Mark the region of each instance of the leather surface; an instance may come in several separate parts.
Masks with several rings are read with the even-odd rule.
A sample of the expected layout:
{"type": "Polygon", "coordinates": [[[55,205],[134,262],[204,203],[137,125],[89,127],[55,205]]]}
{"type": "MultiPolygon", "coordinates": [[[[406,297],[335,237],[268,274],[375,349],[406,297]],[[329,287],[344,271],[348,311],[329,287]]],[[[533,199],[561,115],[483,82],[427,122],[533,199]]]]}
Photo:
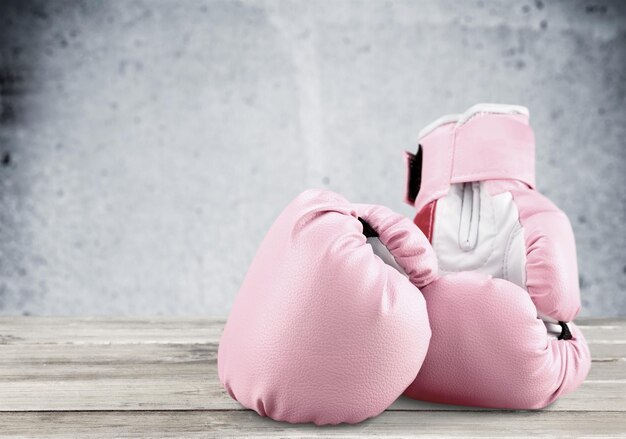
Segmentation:
{"type": "MultiPolygon", "coordinates": [[[[449,139],[454,148],[446,150],[453,156],[447,162],[456,164],[469,161],[475,175],[464,178],[472,188],[480,187],[480,208],[463,206],[470,199],[452,171],[446,185],[440,170],[424,167],[422,180],[440,185],[437,193],[418,194],[416,206],[420,206],[420,200],[432,200],[424,209],[437,210],[428,231],[432,238],[442,271],[447,274],[422,290],[426,299],[433,333],[428,355],[416,380],[405,393],[414,398],[447,403],[499,408],[528,409],[544,407],[582,383],[590,368],[590,354],[582,335],[572,322],[568,324],[573,336],[571,340],[557,340],[538,316],[549,320],[571,322],[580,310],[580,297],[574,236],[567,217],[551,202],[531,187],[534,180],[534,137],[527,122],[528,116],[482,111],[461,124],[448,121],[428,132],[431,144],[422,139],[424,163],[428,156],[441,157],[443,153],[437,149],[449,139]],[[508,177],[485,178],[492,170],[516,167],[508,177]],[[498,148],[508,150],[507,154],[493,154],[498,148]],[[471,135],[462,131],[472,124],[471,135]],[[460,236],[473,238],[460,243],[460,236]],[[480,223],[474,223],[475,214],[480,217],[480,223]],[[519,154],[519,161],[515,165],[514,154],[519,154]],[[481,161],[486,171],[480,172],[481,161]],[[462,272],[470,267],[475,271],[462,272]],[[471,256],[462,258],[464,252],[471,256]]],[[[415,222],[423,225],[425,213],[418,211],[415,222]]]]}
{"type": "Polygon", "coordinates": [[[526,249],[526,288],[540,313],[556,320],[571,321],[577,316],[580,310],[580,299],[579,282],[575,241],[573,231],[567,216],[548,199],[537,192],[517,184],[509,189],[520,212],[520,222],[524,230],[526,249]]]}
{"type": "Polygon", "coordinates": [[[537,318],[537,312],[527,292],[511,282],[472,272],[464,272],[446,275],[422,289],[427,303],[432,332],[429,350],[418,376],[405,393],[409,397],[441,403],[511,409],[534,409],[544,407],[562,395],[575,389],[586,378],[590,365],[590,354],[582,334],[574,324],[569,325],[574,339],[564,341],[548,336],[543,322],[537,318]]]}
{"type": "Polygon", "coordinates": [[[218,370],[221,383],[235,400],[264,416],[293,423],[312,422],[317,424],[356,423],[382,412],[402,393],[415,377],[424,359],[431,334],[423,296],[415,286],[432,282],[437,273],[436,257],[426,238],[410,220],[383,207],[352,204],[340,196],[329,191],[311,190],[301,194],[283,211],[267,233],[251,265],[239,292],[221,338],[218,354],[218,370]],[[367,243],[358,217],[362,218],[379,234],[379,238],[411,280],[381,260],[367,243]]]}

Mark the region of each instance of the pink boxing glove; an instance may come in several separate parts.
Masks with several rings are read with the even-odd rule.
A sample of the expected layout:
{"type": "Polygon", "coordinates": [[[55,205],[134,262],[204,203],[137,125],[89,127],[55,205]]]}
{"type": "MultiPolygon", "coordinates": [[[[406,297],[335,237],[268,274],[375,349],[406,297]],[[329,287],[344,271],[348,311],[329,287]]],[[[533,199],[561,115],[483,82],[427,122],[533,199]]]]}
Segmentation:
{"type": "Polygon", "coordinates": [[[523,107],[480,103],[461,115],[443,117],[420,132],[419,153],[407,155],[409,168],[406,198],[418,211],[414,221],[430,239],[438,259],[441,278],[422,289],[428,308],[432,332],[431,344],[422,369],[405,394],[413,398],[445,403],[499,408],[528,409],[544,407],[581,384],[590,369],[590,354],[584,338],[572,321],[579,312],[580,305],[576,253],[572,229],[565,214],[535,190],[534,153],[534,136],[528,122],[528,110],[523,107]]]}
{"type": "Polygon", "coordinates": [[[218,354],[218,369],[220,381],[230,395],[244,406],[274,419],[296,423],[312,422],[319,424],[356,423],[382,412],[402,393],[415,377],[424,359],[430,338],[430,331],[424,299],[417,287],[430,283],[437,275],[436,257],[426,238],[410,220],[383,207],[353,204],[335,193],[319,190],[310,190],[301,194],[282,212],[265,237],[246,275],[221,338],[218,354]],[[408,278],[374,254],[372,246],[367,243],[365,234],[378,237],[408,278]]]}

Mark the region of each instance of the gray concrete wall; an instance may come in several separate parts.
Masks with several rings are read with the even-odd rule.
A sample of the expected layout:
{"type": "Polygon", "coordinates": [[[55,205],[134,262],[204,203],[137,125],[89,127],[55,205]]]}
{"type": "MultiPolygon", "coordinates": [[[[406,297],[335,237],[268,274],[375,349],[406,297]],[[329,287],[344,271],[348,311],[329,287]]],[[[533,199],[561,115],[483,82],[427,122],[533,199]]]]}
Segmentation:
{"type": "Polygon", "coordinates": [[[434,118],[485,101],[528,105],[538,142],[538,187],[570,215],[576,234],[585,315],[626,315],[626,180],[626,3],[618,1],[387,1],[245,2],[227,1],[1,1],[0,8],[0,314],[226,314],[262,236],[282,207],[305,187],[328,187],[356,201],[382,203],[411,216],[411,208],[402,203],[404,173],[401,151],[414,148],[418,130],[434,118]]]}

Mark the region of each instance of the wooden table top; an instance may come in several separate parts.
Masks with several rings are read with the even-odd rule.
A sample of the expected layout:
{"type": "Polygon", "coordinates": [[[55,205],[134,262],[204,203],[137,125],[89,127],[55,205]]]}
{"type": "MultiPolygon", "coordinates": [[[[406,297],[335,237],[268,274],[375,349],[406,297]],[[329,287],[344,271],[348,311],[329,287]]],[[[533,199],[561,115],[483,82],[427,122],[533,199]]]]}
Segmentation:
{"type": "Polygon", "coordinates": [[[226,394],[219,384],[216,367],[216,353],[224,318],[97,318],[19,317],[0,317],[0,437],[111,437],[145,436],[150,437],[235,437],[268,436],[291,437],[332,436],[340,437],[357,436],[398,437],[402,436],[457,437],[599,436],[626,437],[626,319],[579,320],[580,325],[590,345],[593,361],[591,372],[581,388],[541,411],[515,411],[483,410],[425,403],[401,398],[383,414],[360,424],[323,427],[275,422],[243,408],[226,394]]]}

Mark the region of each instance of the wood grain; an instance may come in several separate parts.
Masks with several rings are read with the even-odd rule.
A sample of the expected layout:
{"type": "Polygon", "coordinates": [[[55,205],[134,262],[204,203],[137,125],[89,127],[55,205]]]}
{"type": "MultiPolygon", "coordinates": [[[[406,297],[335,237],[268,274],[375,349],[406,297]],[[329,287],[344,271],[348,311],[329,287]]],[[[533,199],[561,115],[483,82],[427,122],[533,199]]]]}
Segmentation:
{"type": "Polygon", "coordinates": [[[554,413],[524,412],[469,412],[459,411],[437,412],[420,412],[406,411],[386,412],[361,424],[318,427],[311,425],[292,425],[261,417],[248,411],[146,411],[142,412],[28,412],[4,414],[0,421],[3,437],[27,437],[38,436],[50,438],[63,437],[247,437],[360,437],[364,436],[387,437],[531,437],[623,437],[623,415],[617,412],[595,412],[592,419],[573,412],[554,413]]]}
{"type": "Polygon", "coordinates": [[[142,435],[155,436],[236,436],[244,430],[248,436],[273,436],[296,437],[316,435],[345,436],[366,434],[374,436],[423,435],[434,437],[472,435],[479,437],[498,435],[503,436],[605,435],[626,437],[626,321],[617,319],[579,321],[590,346],[593,359],[591,372],[581,388],[542,411],[499,411],[433,404],[401,398],[381,416],[358,425],[321,428],[283,424],[264,419],[240,406],[223,391],[217,379],[216,354],[224,318],[84,318],[0,317],[0,436],[90,436],[107,437],[142,435]]]}

